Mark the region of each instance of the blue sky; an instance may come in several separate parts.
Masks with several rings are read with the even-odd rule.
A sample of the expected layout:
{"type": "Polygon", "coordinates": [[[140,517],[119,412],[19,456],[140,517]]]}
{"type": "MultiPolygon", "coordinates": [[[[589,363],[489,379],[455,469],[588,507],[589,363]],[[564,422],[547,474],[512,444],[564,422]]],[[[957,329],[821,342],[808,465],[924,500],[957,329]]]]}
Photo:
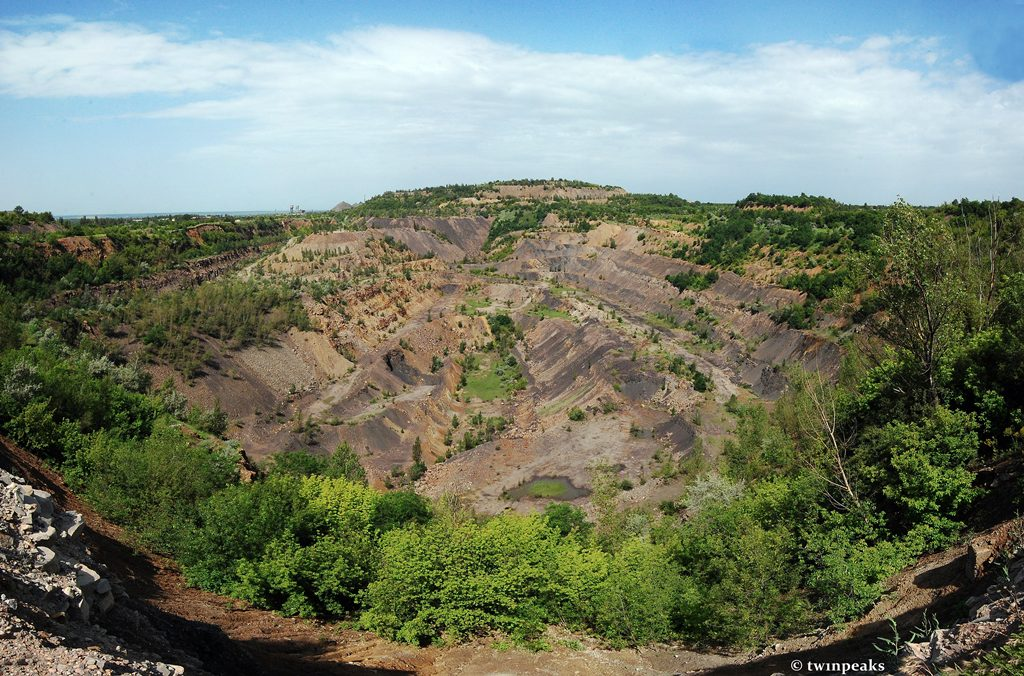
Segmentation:
{"type": "Polygon", "coordinates": [[[394,188],[517,177],[569,177],[710,201],[733,201],[752,191],[825,194],[850,202],[889,203],[900,194],[915,203],[936,203],[964,196],[979,198],[1019,196],[1024,166],[1024,2],[664,2],[631,8],[622,3],[520,2],[59,2],[6,0],[0,8],[0,127],[7,158],[0,181],[0,208],[50,209],[57,213],[275,209],[294,204],[320,209],[394,188]]]}

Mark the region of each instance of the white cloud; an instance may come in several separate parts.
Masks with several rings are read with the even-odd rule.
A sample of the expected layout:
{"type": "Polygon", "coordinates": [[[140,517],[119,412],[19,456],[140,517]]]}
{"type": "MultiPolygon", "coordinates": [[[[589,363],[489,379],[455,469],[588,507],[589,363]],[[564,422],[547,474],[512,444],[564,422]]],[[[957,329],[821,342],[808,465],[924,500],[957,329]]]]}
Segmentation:
{"type": "Polygon", "coordinates": [[[232,130],[213,144],[187,149],[191,156],[235,161],[287,155],[286,168],[332,166],[340,181],[358,182],[371,175],[389,183],[375,189],[462,179],[562,175],[711,199],[734,199],[751,190],[823,192],[854,201],[890,201],[898,192],[920,201],[938,201],[964,194],[1009,196],[1024,165],[1024,85],[995,82],[944,53],[938,40],[882,35],[859,42],[838,39],[825,46],[789,42],[756,46],[742,53],[660,54],[641,58],[533,51],[466,33],[386,27],[343,33],[323,42],[272,43],[221,38],[190,41],[135,26],[110,23],[67,23],[51,30],[0,31],[0,93],[17,98],[104,97],[123,102],[124,114],[147,116],[157,127],[171,119],[227,121],[232,130]],[[140,110],[139,94],[178,96],[176,101],[140,110]]]}
{"type": "Polygon", "coordinates": [[[75,22],[74,18],[68,15],[60,14],[49,14],[47,15],[30,15],[15,17],[10,17],[0,18],[0,26],[23,27],[28,27],[71,24],[75,22]]]}

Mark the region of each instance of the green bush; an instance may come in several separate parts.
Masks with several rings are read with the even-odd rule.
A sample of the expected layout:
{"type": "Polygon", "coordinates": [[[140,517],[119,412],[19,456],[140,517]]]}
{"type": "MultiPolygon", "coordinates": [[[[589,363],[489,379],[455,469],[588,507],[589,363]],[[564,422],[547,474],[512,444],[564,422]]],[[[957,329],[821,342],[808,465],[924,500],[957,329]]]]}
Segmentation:
{"type": "Polygon", "coordinates": [[[816,309],[816,305],[813,301],[809,300],[802,303],[789,305],[771,313],[770,316],[772,320],[778,323],[783,323],[794,329],[810,329],[814,324],[814,317],[816,309]]]}
{"type": "Polygon", "coordinates": [[[391,638],[417,644],[455,640],[499,630],[521,639],[537,634],[561,612],[567,617],[580,618],[587,614],[573,604],[587,602],[579,587],[592,588],[591,580],[579,578],[585,571],[558,566],[564,549],[572,559],[582,552],[573,540],[563,540],[538,517],[503,516],[481,523],[438,518],[423,527],[390,531],[381,540],[381,564],[378,578],[367,588],[362,625],[391,638]]]}
{"type": "Polygon", "coordinates": [[[597,588],[594,598],[595,612],[594,629],[617,646],[636,645],[667,640],[673,636],[677,618],[685,612],[685,607],[694,603],[699,595],[691,582],[682,578],[671,563],[668,549],[636,538],[626,541],[609,561],[607,576],[597,588]]]}
{"type": "Polygon", "coordinates": [[[782,635],[804,627],[809,619],[810,606],[801,587],[803,569],[799,559],[799,542],[790,525],[807,508],[804,488],[778,480],[755,488],[738,500],[725,503],[709,502],[675,534],[674,556],[688,588],[701,590],[696,601],[683,610],[680,627],[684,635],[694,641],[724,644],[755,645],[774,635],[782,635]]]}
{"type": "Polygon", "coordinates": [[[717,272],[713,271],[709,271],[705,273],[700,273],[696,271],[687,271],[683,270],[673,275],[667,275],[666,280],[680,291],[689,289],[696,291],[700,291],[708,288],[717,281],[719,276],[717,272]]]}
{"type": "Polygon", "coordinates": [[[585,540],[593,530],[593,524],[587,521],[585,513],[579,507],[563,502],[552,502],[545,507],[543,514],[548,526],[558,532],[564,537],[573,534],[585,540]]]}
{"type": "Polygon", "coordinates": [[[146,544],[164,552],[175,552],[197,518],[199,504],[235,479],[237,455],[233,451],[188,439],[168,421],[160,421],[146,440],[122,439],[104,432],[97,433],[85,447],[70,461],[83,484],[85,497],[105,516],[132,529],[146,544]]]}
{"type": "Polygon", "coordinates": [[[876,603],[885,590],[886,580],[911,562],[922,551],[912,545],[893,537],[886,526],[884,515],[878,514],[872,505],[862,504],[859,508],[848,512],[822,510],[818,524],[808,524],[806,534],[805,559],[808,566],[807,587],[817,606],[833,623],[840,623],[858,617],[876,603]]]}
{"type": "Polygon", "coordinates": [[[306,617],[339,617],[353,610],[359,595],[375,575],[377,561],[373,521],[378,493],[370,488],[348,480],[314,476],[301,479],[298,496],[301,507],[292,517],[286,528],[267,544],[260,557],[241,559],[236,566],[237,582],[230,587],[233,594],[259,607],[277,609],[285,614],[306,617]]]}
{"type": "Polygon", "coordinates": [[[330,456],[315,454],[307,450],[283,451],[272,454],[266,466],[268,474],[280,474],[300,477],[318,475],[334,478],[343,478],[360,483],[366,484],[366,475],[358,456],[347,442],[341,442],[330,456]]]}
{"type": "Polygon", "coordinates": [[[282,473],[270,475],[264,480],[249,484],[241,484],[230,486],[212,495],[200,505],[196,526],[179,549],[179,557],[184,565],[186,577],[190,583],[218,593],[231,593],[238,582],[238,567],[242,562],[261,559],[268,544],[292,527],[295,516],[301,508],[301,479],[296,476],[282,473]]]}
{"type": "Polygon", "coordinates": [[[969,466],[976,459],[979,445],[976,420],[969,414],[937,407],[916,423],[892,422],[880,428],[868,429],[855,452],[852,463],[868,492],[885,510],[892,526],[904,534],[912,534],[923,541],[923,549],[945,546],[962,526],[961,519],[965,510],[981,492],[974,485],[974,475],[969,466]]]}

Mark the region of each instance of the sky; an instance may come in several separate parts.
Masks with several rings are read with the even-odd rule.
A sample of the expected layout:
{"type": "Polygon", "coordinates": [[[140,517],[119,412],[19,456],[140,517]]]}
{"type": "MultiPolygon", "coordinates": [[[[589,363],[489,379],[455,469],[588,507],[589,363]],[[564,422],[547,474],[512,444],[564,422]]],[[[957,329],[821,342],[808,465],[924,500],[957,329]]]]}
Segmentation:
{"type": "Polygon", "coordinates": [[[515,178],[570,178],[705,201],[732,202],[752,192],[825,195],[850,203],[889,204],[900,196],[916,204],[936,204],[963,197],[978,199],[1024,197],[1024,1],[776,2],[680,0],[665,2],[442,1],[147,2],[127,0],[2,0],[0,15],[0,209],[22,207],[68,215],[149,212],[327,209],[342,200],[354,203],[387,190],[515,178]]]}

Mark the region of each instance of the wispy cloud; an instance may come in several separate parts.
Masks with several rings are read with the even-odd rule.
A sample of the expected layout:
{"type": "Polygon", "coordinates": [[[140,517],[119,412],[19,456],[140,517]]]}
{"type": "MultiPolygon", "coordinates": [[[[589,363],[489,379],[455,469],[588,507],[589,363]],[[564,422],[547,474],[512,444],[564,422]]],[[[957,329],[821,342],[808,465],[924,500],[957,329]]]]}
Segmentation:
{"type": "Polygon", "coordinates": [[[122,102],[125,114],[231,122],[234,130],[216,143],[189,149],[196,155],[227,158],[287,152],[315,165],[340,156],[360,159],[382,176],[393,166],[395,180],[446,180],[446,166],[494,176],[566,174],[701,195],[725,182],[755,190],[790,184],[854,199],[919,193],[922,199],[947,198],[972,189],[1007,190],[1024,167],[1024,85],[994,81],[947,53],[937,40],[892,35],[815,46],[793,42],[755,46],[742,53],[656,54],[641,58],[533,51],[466,33],[386,27],[344,33],[321,42],[273,43],[222,38],[191,40],[123,23],[64,23],[54,27],[25,24],[18,30],[0,30],[0,93],[19,98],[106,97],[122,102]],[[137,95],[162,94],[161,104],[141,110],[137,95]]]}
{"type": "Polygon", "coordinates": [[[19,27],[36,27],[43,26],[64,25],[74,23],[75,19],[69,15],[59,14],[50,14],[46,15],[29,15],[14,17],[6,17],[0,18],[0,26],[19,27]]]}

